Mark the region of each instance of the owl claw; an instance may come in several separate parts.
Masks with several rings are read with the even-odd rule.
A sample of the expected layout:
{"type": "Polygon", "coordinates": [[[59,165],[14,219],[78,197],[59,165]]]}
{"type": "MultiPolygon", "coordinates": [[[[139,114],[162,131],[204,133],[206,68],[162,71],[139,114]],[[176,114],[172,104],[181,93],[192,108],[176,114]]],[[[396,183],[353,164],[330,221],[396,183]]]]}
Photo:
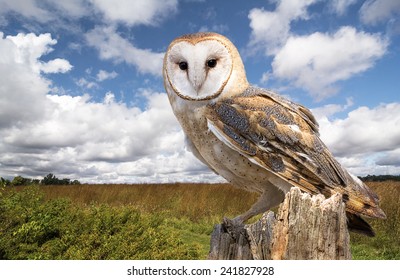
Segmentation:
{"type": "Polygon", "coordinates": [[[222,227],[236,240],[238,239],[240,235],[245,235],[246,233],[245,228],[244,230],[244,225],[243,221],[239,215],[237,218],[231,219],[225,217],[223,218],[222,227]]]}

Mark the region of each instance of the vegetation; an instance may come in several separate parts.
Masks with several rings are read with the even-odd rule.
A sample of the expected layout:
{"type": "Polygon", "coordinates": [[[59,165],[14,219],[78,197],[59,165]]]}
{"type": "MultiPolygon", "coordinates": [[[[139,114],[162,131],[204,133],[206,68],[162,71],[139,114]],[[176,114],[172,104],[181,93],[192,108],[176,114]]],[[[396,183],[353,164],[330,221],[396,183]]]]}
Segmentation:
{"type": "Polygon", "coordinates": [[[368,175],[364,177],[360,177],[361,180],[365,182],[377,182],[390,181],[388,180],[395,181],[400,181],[400,175],[368,175]]]}
{"type": "Polygon", "coordinates": [[[21,176],[17,176],[12,180],[11,181],[2,177],[0,177],[0,187],[15,186],[20,186],[39,185],[37,184],[46,185],[78,185],[81,183],[77,180],[75,180],[71,181],[71,180],[67,178],[59,179],[54,175],[51,173],[47,175],[41,180],[37,179],[25,178],[21,176]]]}
{"type": "MultiPolygon", "coordinates": [[[[22,186],[12,188],[4,187],[0,189],[0,259],[205,259],[208,253],[210,236],[214,224],[219,223],[224,216],[233,217],[249,208],[256,199],[256,195],[234,188],[226,184],[207,185],[201,184],[162,184],[160,185],[85,185],[63,186],[46,185],[22,186]]],[[[382,206],[388,217],[387,220],[370,220],[377,234],[374,239],[354,234],[351,235],[353,259],[400,259],[400,182],[368,182],[381,198],[382,206]]]]}
{"type": "Polygon", "coordinates": [[[376,237],[370,238],[361,235],[353,234],[351,236],[353,259],[400,259],[400,181],[384,181],[380,182],[367,182],[368,185],[376,192],[380,198],[380,203],[387,216],[386,220],[378,219],[370,219],[368,220],[376,232],[376,237]]]}

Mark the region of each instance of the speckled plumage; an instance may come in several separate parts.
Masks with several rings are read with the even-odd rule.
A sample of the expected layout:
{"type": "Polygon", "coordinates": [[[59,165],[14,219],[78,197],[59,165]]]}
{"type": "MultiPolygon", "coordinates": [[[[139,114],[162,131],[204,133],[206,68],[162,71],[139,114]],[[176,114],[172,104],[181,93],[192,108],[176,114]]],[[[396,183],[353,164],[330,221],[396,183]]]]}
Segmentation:
{"type": "Polygon", "coordinates": [[[319,137],[318,125],[313,115],[307,108],[290,101],[271,91],[254,87],[248,84],[242,61],[236,47],[226,38],[216,33],[197,33],[179,37],[171,43],[164,60],[164,83],[172,108],[186,135],[188,146],[199,159],[217,173],[237,187],[260,193],[260,199],[250,210],[235,219],[242,222],[279,204],[283,199],[286,192],[293,186],[300,187],[303,191],[313,194],[321,193],[327,197],[335,193],[341,193],[348,213],[349,221],[349,228],[372,235],[372,228],[358,216],[362,214],[371,217],[384,218],[386,214],[378,207],[379,199],[368,187],[355,177],[349,174],[336,160],[319,137]],[[202,83],[206,83],[209,78],[214,82],[207,85],[207,92],[202,91],[202,83]],[[218,64],[214,67],[207,67],[209,59],[215,59],[218,64]],[[183,61],[189,66],[186,70],[179,69],[177,65],[183,61]],[[178,91],[186,87],[188,93],[178,91]]]}

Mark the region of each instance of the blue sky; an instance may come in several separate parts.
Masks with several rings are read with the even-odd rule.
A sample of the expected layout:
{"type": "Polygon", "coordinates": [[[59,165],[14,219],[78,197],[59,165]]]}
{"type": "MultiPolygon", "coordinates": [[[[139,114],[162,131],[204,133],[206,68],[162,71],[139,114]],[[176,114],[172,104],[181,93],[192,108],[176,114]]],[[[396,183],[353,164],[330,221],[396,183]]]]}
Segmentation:
{"type": "Polygon", "coordinates": [[[0,176],[11,178],[15,176],[42,177],[51,172],[59,176],[89,182],[128,182],[217,181],[221,180],[193,157],[184,147],[183,134],[169,107],[162,81],[162,57],[169,44],[174,38],[183,34],[204,31],[218,32],[230,38],[238,48],[244,61],[248,79],[252,84],[271,89],[312,109],[320,124],[321,137],[341,163],[356,175],[379,174],[400,174],[400,2],[396,0],[345,0],[324,1],[320,0],[228,1],[165,0],[135,1],[75,0],[70,1],[0,0],[0,136],[0,176]]]}

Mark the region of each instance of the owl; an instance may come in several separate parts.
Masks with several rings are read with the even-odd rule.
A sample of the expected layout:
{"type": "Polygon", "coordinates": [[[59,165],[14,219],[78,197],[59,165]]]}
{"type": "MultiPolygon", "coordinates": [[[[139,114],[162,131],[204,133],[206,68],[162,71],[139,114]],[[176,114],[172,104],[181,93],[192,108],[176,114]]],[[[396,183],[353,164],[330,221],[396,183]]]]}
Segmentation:
{"type": "Polygon", "coordinates": [[[284,199],[286,193],[293,187],[299,187],[302,191],[312,194],[322,194],[327,197],[340,192],[346,207],[349,229],[372,236],[374,232],[368,223],[362,219],[360,215],[378,218],[386,218],[380,207],[377,195],[358,179],[343,168],[319,137],[318,124],[310,110],[271,91],[253,86],[248,83],[243,63],[237,49],[229,39],[217,33],[196,33],[181,36],[172,41],[165,54],[163,65],[164,84],[172,109],[184,132],[188,149],[202,162],[215,172],[237,187],[260,194],[258,201],[246,212],[233,219],[234,222],[240,224],[252,217],[280,204],[284,199]]]}

